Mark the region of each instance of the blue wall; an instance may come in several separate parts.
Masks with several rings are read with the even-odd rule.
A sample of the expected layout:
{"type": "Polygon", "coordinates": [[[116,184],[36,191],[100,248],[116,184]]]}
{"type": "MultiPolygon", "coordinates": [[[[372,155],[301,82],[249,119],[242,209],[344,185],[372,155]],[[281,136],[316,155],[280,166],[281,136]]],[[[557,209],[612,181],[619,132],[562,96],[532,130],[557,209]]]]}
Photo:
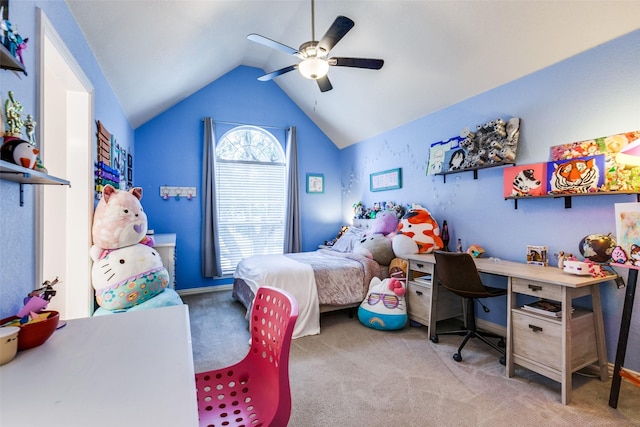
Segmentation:
{"type": "MultiPolygon", "coordinates": [[[[202,118],[211,117],[216,121],[269,126],[282,129],[266,128],[284,143],[284,127],[295,126],[297,130],[303,247],[304,251],[315,250],[318,244],[335,236],[341,222],[339,150],[318,128],[280,89],[274,82],[261,82],[256,79],[264,72],[255,68],[240,66],[150,121],[136,130],[135,185],[143,187],[142,203],[149,219],[149,226],[157,233],[177,233],[177,250],[176,281],[177,289],[185,289],[229,283],[231,281],[201,278],[200,246],[201,196],[191,201],[170,199],[165,201],[160,196],[159,186],[197,186],[197,195],[201,194],[203,127],[202,118]],[[305,185],[306,173],[325,174],[325,194],[306,194],[305,185]]],[[[216,126],[216,136],[221,136],[230,126],[222,124],[216,126]]]]}
{"type": "MultiPolygon", "coordinates": [[[[343,220],[348,221],[352,216],[351,206],[361,199],[367,207],[380,200],[408,203],[418,202],[428,209],[440,223],[447,219],[452,242],[460,237],[465,248],[472,244],[482,244],[488,256],[524,262],[527,244],[547,245],[551,255],[561,250],[579,255],[578,246],[579,239],[590,233],[615,233],[614,203],[636,201],[635,196],[613,195],[572,198],[572,209],[565,209],[563,200],[551,198],[520,200],[516,211],[513,200],[503,200],[503,168],[481,169],[475,181],[471,171],[448,176],[445,183],[442,176],[425,176],[430,144],[457,136],[466,127],[471,128],[497,118],[521,117],[520,144],[517,163],[524,164],[550,161],[550,146],[636,130],[640,130],[640,30],[630,34],[557,64],[345,149],[341,153],[341,168],[343,187],[343,220]],[[369,192],[369,173],[402,167],[404,188],[380,193],[369,192]]],[[[618,336],[624,290],[609,282],[601,286],[609,361],[613,359],[618,336]]],[[[632,355],[640,354],[640,316],[636,315],[629,343],[628,364],[631,369],[640,370],[640,360],[632,355]]],[[[487,319],[506,325],[506,300],[493,299],[486,302],[492,311],[487,319]]],[[[640,302],[636,298],[635,313],[640,312],[640,302]]]]}
{"type": "MultiPolygon", "coordinates": [[[[37,8],[41,8],[68,48],[94,87],[94,109],[95,119],[101,121],[107,128],[129,152],[133,152],[133,131],[109,85],[74,19],[63,0],[49,0],[35,1],[10,1],[9,12],[9,20],[17,26],[21,35],[31,38],[25,55],[25,63],[28,75],[19,77],[10,71],[0,70],[0,93],[3,100],[7,100],[7,93],[10,89],[23,106],[23,114],[34,114],[35,121],[41,121],[37,116],[37,99],[36,84],[38,77],[38,60],[36,56],[37,31],[36,24],[37,8]]],[[[35,263],[34,221],[34,188],[28,185],[24,186],[24,207],[19,207],[19,184],[0,180],[0,318],[15,314],[22,306],[22,299],[35,288],[35,263]]],[[[96,142],[95,138],[86,142],[95,148],[96,142]]],[[[43,160],[46,166],[46,156],[43,160]]]]}

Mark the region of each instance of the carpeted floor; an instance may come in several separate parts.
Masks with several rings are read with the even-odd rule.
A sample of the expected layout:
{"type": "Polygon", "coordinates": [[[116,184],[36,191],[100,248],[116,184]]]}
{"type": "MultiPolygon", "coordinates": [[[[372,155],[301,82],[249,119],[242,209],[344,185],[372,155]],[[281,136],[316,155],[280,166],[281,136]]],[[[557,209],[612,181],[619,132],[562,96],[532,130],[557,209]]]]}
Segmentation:
{"type": "MultiPolygon", "coordinates": [[[[518,368],[513,378],[506,378],[504,366],[498,363],[498,353],[473,339],[463,351],[463,361],[459,363],[451,359],[462,337],[441,335],[438,345],[429,341],[426,327],[407,327],[400,331],[384,332],[365,327],[344,312],[322,314],[320,335],[299,338],[293,341],[290,358],[290,374],[292,394],[292,411],[289,427],[336,426],[499,426],[640,426],[640,389],[623,381],[617,410],[608,406],[609,383],[574,373],[572,403],[562,406],[559,398],[560,384],[525,369],[518,368]]],[[[243,358],[248,349],[249,336],[244,307],[232,299],[230,290],[183,297],[190,310],[195,369],[201,371],[229,365],[243,358]]]]}

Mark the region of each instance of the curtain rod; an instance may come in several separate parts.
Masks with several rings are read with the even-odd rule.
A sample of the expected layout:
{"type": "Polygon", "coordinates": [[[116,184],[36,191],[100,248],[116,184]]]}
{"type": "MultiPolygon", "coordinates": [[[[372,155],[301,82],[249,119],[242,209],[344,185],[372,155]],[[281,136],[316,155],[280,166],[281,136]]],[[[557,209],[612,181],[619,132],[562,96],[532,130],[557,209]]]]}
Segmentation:
{"type": "MultiPolygon", "coordinates": [[[[264,125],[258,125],[245,123],[222,121],[213,120],[214,123],[217,124],[238,125],[236,126],[253,126],[267,128],[283,130],[287,130],[289,128],[287,127],[283,127],[264,125]]],[[[203,117],[202,121],[206,120],[203,117]]]]}

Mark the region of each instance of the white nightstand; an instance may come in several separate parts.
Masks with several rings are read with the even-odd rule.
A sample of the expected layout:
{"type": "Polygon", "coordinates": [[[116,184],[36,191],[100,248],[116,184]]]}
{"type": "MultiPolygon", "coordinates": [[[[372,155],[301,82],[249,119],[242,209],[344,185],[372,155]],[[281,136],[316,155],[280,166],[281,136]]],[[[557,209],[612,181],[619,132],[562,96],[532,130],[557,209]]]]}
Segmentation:
{"type": "Polygon", "coordinates": [[[170,281],[169,287],[175,290],[176,275],[175,277],[176,251],[176,233],[170,233],[168,234],[159,234],[151,235],[155,241],[154,248],[159,254],[165,267],[169,273],[170,281]]]}

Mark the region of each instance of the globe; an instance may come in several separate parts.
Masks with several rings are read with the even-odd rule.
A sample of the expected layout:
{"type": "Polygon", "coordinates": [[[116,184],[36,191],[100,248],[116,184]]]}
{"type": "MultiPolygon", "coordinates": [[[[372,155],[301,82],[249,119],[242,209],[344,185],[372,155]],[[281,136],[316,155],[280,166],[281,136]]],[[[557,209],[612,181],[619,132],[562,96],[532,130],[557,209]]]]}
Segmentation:
{"type": "Polygon", "coordinates": [[[594,262],[601,263],[608,262],[611,258],[611,254],[616,245],[616,239],[610,234],[591,234],[584,237],[579,243],[579,251],[585,258],[594,262]]]}

